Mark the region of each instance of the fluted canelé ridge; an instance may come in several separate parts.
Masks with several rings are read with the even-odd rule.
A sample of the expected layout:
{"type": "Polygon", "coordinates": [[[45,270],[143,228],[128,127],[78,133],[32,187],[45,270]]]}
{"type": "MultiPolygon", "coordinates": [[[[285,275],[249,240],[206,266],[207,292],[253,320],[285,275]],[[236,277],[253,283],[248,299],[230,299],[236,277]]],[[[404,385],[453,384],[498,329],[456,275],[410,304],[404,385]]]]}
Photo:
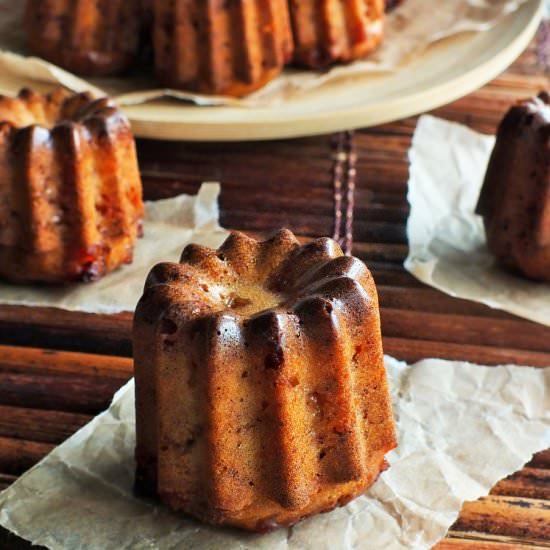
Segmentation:
{"type": "Polygon", "coordinates": [[[294,61],[298,64],[309,68],[320,69],[339,62],[349,62],[364,57],[376,49],[383,40],[385,0],[288,0],[295,47],[294,61]]]}
{"type": "Polygon", "coordinates": [[[134,328],[137,428],[137,485],[174,507],[208,522],[261,530],[292,523],[312,513],[329,510],[360,494],[374,481],[384,466],[384,455],[395,446],[394,428],[383,360],[376,289],[368,269],[360,260],[344,256],[338,245],[330,239],[318,239],[302,247],[290,231],[282,230],[263,243],[234,232],[218,250],[192,244],[184,250],[180,264],[161,264],[152,269],[136,312],[134,328]]]}
{"type": "Polygon", "coordinates": [[[25,89],[15,98],[0,96],[0,276],[16,282],[45,282],[58,283],[94,279],[131,260],[135,240],[141,230],[142,214],[141,184],[133,138],[128,121],[108,98],[95,99],[88,94],[74,94],[60,89],[46,96],[25,89]]]}
{"type": "Polygon", "coordinates": [[[188,89],[200,92],[236,96],[243,96],[261,87],[278,74],[291,57],[293,49],[292,36],[290,30],[287,0],[200,0],[154,0],[154,21],[153,38],[156,71],[161,81],[168,86],[188,89]]]}
{"type": "Polygon", "coordinates": [[[136,61],[140,43],[140,31],[145,22],[145,1],[140,0],[27,0],[25,15],[25,25],[27,30],[29,46],[34,53],[56,64],[82,75],[95,76],[114,74],[126,69],[136,61]]]}
{"type": "Polygon", "coordinates": [[[277,76],[286,64],[292,63],[320,70],[334,63],[349,62],[366,56],[378,47],[383,39],[385,0],[58,0],[27,0],[26,23],[29,46],[34,53],[78,74],[91,75],[117,74],[137,65],[139,50],[148,51],[149,42],[153,48],[155,69],[162,85],[201,93],[240,97],[259,89],[277,76]],[[140,49],[140,42],[147,46],[140,49]]]}

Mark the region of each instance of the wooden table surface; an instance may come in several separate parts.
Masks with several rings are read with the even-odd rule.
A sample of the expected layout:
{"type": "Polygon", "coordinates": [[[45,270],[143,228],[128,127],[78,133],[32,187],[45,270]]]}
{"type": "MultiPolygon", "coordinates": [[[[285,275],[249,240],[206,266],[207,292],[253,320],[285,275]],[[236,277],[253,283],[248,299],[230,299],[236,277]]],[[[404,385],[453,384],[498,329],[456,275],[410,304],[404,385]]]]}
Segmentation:
{"type": "MultiPolygon", "coordinates": [[[[365,260],[373,272],[379,288],[385,352],[408,362],[427,357],[462,359],[483,364],[517,363],[541,367],[550,366],[550,329],[480,305],[447,296],[416,281],[402,267],[407,250],[405,225],[408,213],[406,198],[407,153],[417,118],[412,118],[379,127],[347,134],[277,142],[228,144],[199,144],[140,141],[138,145],[146,198],[152,199],[196,191],[201,181],[222,181],[221,222],[226,227],[261,234],[285,225],[305,238],[335,233],[334,177],[343,185],[343,224],[346,218],[346,190],[356,174],[354,237],[353,253],[365,260]]],[[[131,377],[131,314],[94,315],[39,308],[0,306],[0,489],[7,487],[20,475],[109,404],[114,391],[131,377]]],[[[550,449],[536,455],[523,469],[498,483],[486,498],[465,504],[459,518],[444,541],[436,547],[440,550],[464,550],[474,548],[493,550],[550,548],[550,449]]],[[[435,111],[438,116],[464,123],[479,131],[493,133],[500,118],[513,100],[547,89],[550,66],[544,50],[547,29],[543,27],[529,49],[509,70],[479,91],[435,111]]],[[[0,548],[29,548],[25,542],[0,530],[0,548]]]]}

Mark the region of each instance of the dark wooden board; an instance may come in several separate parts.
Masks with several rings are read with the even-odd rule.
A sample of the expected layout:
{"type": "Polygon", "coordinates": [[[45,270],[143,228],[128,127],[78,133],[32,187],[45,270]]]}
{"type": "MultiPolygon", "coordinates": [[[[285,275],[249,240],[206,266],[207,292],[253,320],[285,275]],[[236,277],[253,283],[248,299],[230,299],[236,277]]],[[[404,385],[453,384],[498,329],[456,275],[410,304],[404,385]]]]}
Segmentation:
{"type": "MultiPolygon", "coordinates": [[[[410,362],[426,357],[462,359],[483,364],[517,363],[541,367],[550,366],[550,329],[471,302],[451,298],[419,283],[401,267],[407,252],[406,219],[407,152],[417,119],[412,118],[354,133],[351,143],[356,154],[357,186],[355,195],[354,254],[367,261],[379,286],[385,352],[410,362]]],[[[94,315],[39,308],[0,306],[0,489],[5,488],[52,449],[107,406],[113,393],[131,376],[131,314],[94,315]]],[[[152,199],[195,192],[202,181],[222,181],[221,224],[259,236],[285,225],[305,239],[334,233],[333,176],[337,135],[287,141],[221,144],[165,143],[142,140],[138,145],[146,197],[152,199]]],[[[520,471],[497,484],[488,497],[464,505],[460,517],[438,550],[500,550],[550,548],[550,449],[538,454],[520,471]]],[[[464,123],[479,131],[491,133],[512,101],[548,88],[548,63],[540,36],[509,70],[479,91],[435,111],[438,116],[464,123]]],[[[0,548],[28,548],[28,544],[0,530],[0,548]]]]}

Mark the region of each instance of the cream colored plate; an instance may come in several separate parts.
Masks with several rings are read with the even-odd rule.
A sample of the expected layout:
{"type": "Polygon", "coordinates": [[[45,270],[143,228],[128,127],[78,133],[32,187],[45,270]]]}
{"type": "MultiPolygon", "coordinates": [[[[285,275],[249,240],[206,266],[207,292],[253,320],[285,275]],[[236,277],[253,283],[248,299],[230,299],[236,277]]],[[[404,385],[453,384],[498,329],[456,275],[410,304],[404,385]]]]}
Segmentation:
{"type": "Polygon", "coordinates": [[[274,139],[314,135],[384,123],[420,113],[450,102],[471,92],[495,77],[512,63],[528,45],[540,22],[543,4],[542,0],[531,0],[513,14],[505,18],[490,31],[464,34],[441,42],[429,48],[426,53],[412,63],[391,74],[340,80],[298,96],[284,103],[266,108],[200,107],[179,103],[175,100],[161,100],[123,108],[132,122],[134,132],[141,137],[176,140],[229,141],[274,139]]]}

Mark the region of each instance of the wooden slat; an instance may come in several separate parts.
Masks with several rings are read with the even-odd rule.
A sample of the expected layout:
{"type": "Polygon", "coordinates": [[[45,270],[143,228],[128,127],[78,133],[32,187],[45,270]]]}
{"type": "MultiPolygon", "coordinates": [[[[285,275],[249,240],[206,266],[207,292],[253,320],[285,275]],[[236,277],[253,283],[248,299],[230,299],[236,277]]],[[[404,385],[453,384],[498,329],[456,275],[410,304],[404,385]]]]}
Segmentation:
{"type": "Polygon", "coordinates": [[[433,549],[435,550],[548,550],[550,546],[545,543],[541,544],[534,544],[530,542],[522,542],[516,539],[504,537],[494,537],[502,540],[493,540],[489,537],[483,538],[475,535],[471,535],[471,539],[468,534],[457,534],[459,538],[455,538],[455,534],[453,532],[433,549]]]}
{"type": "Polygon", "coordinates": [[[131,356],[131,314],[101,315],[47,308],[33,308],[17,306],[1,306],[0,311],[0,344],[11,344],[26,346],[42,347],[116,355],[131,356]]]}
{"type": "Polygon", "coordinates": [[[128,358],[108,356],[104,355],[79,353],[48,349],[42,349],[7,346],[0,345],[0,373],[13,373],[66,375],[80,375],[84,372],[88,376],[116,378],[124,381],[128,379],[132,372],[133,368],[132,360],[128,358]]]}
{"type": "Polygon", "coordinates": [[[550,541],[550,506],[547,500],[520,498],[495,495],[482,498],[474,502],[468,502],[464,504],[460,517],[451,530],[454,533],[463,531],[468,533],[477,532],[509,537],[513,537],[537,544],[550,541]]]}
{"type": "Polygon", "coordinates": [[[496,486],[492,489],[491,494],[522,497],[532,499],[540,499],[550,501],[550,469],[526,467],[519,472],[513,474],[507,478],[498,482],[496,486]]]}
{"type": "Polygon", "coordinates": [[[550,449],[537,453],[527,465],[528,466],[538,468],[542,468],[550,470],[550,449]]]}
{"type": "Polygon", "coordinates": [[[422,339],[429,340],[436,334],[438,341],[458,343],[469,345],[479,345],[492,346],[496,348],[510,347],[530,351],[537,351],[550,352],[550,328],[518,319],[493,319],[489,322],[479,317],[471,315],[449,315],[437,313],[411,311],[389,308],[383,308],[381,312],[383,335],[398,337],[405,335],[411,339],[422,339]]]}
{"type": "Polygon", "coordinates": [[[55,448],[55,445],[47,443],[30,441],[5,437],[0,437],[0,473],[11,475],[20,475],[31,467],[55,448]]]}
{"type": "Polygon", "coordinates": [[[17,478],[17,476],[8,474],[4,474],[0,473],[0,491],[4,490],[5,489],[11,485],[17,478]]]}
{"type": "Polygon", "coordinates": [[[485,365],[496,365],[511,364],[538,367],[550,367],[550,353],[532,352],[518,349],[504,348],[498,348],[486,346],[425,340],[389,337],[383,337],[384,351],[395,358],[412,363],[428,357],[470,362],[485,365]]]}
{"type": "Polygon", "coordinates": [[[396,284],[378,284],[377,286],[381,306],[390,309],[403,309],[413,311],[422,311],[443,314],[456,315],[471,315],[483,317],[498,318],[513,320],[517,320],[517,317],[502,311],[494,309],[479,303],[454,298],[429,287],[423,286],[418,288],[402,287],[396,284]]]}
{"type": "Polygon", "coordinates": [[[59,411],[49,411],[0,405],[0,435],[5,437],[28,440],[37,442],[59,444],[91,420],[92,416],[79,413],[71,413],[59,411]]]}
{"type": "Polygon", "coordinates": [[[46,374],[13,374],[5,373],[0,377],[0,398],[3,404],[16,407],[26,407],[50,410],[59,410],[89,414],[95,414],[107,408],[115,391],[121,386],[120,378],[110,379],[103,377],[89,377],[78,375],[54,376],[46,374]]]}

